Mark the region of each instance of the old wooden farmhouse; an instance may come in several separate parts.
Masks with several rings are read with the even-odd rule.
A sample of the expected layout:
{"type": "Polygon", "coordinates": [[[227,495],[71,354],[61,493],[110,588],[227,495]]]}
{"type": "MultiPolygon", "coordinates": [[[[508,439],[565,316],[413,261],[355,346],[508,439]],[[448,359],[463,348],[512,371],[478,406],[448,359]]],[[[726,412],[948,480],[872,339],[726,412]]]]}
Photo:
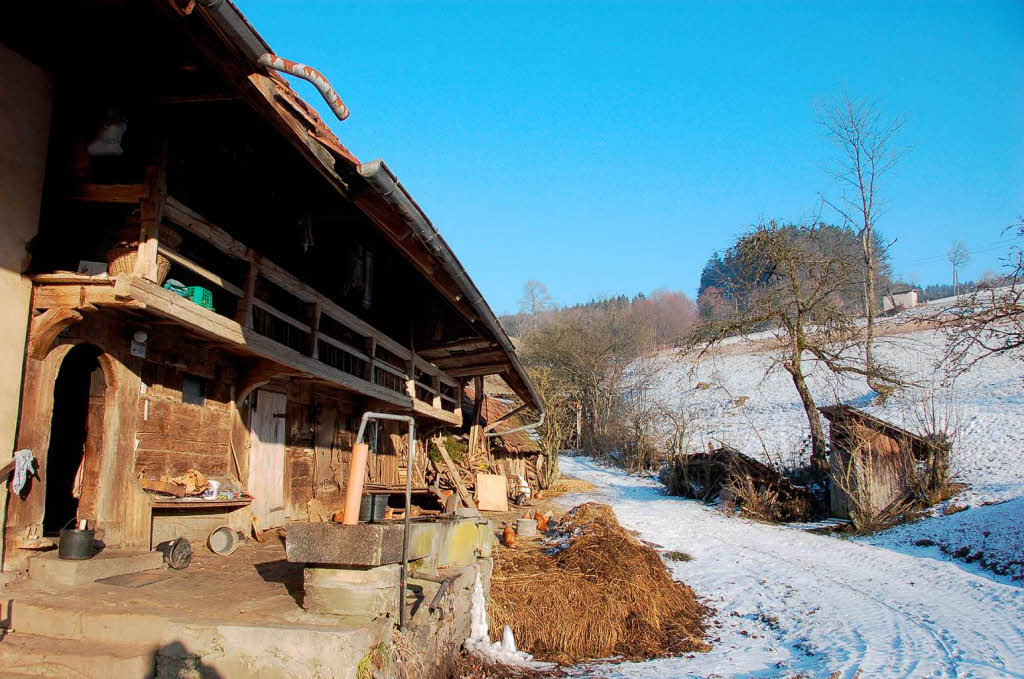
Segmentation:
{"type": "MultiPolygon", "coordinates": [[[[343,100],[319,72],[279,57],[227,0],[94,1],[60,4],[22,3],[0,23],[0,142],[3,150],[0,249],[0,347],[0,449],[33,451],[37,471],[5,501],[3,571],[17,571],[63,527],[85,520],[108,548],[150,550],[156,543],[179,535],[200,538],[219,523],[270,528],[305,516],[311,499],[331,508],[341,505],[354,435],[364,411],[412,414],[421,433],[462,425],[462,384],[475,376],[500,374],[522,402],[539,410],[539,400],[495,316],[442,236],[385,162],[360,162],[288,83],[295,75],[314,83],[339,119],[348,116],[343,100]],[[188,502],[144,490],[192,470],[239,487],[227,496],[188,502]]],[[[412,473],[414,493],[426,490],[418,451],[411,471],[398,451],[405,430],[398,422],[379,422],[366,434],[372,453],[364,486],[372,493],[398,492],[412,473]]]]}

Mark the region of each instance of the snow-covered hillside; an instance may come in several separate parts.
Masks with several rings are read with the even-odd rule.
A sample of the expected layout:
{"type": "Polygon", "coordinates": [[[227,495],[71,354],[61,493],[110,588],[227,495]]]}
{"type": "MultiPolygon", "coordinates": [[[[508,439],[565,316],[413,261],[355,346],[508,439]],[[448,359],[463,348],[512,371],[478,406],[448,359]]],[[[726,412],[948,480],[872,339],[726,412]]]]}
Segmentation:
{"type": "MultiPolygon", "coordinates": [[[[974,504],[1006,500],[1024,496],[1024,363],[1000,356],[981,361],[966,374],[950,382],[934,368],[943,351],[943,338],[933,330],[883,336],[876,345],[877,359],[901,371],[915,386],[897,393],[882,406],[872,405],[873,394],[862,378],[839,379],[820,366],[810,368],[807,381],[819,406],[850,402],[879,417],[915,430],[923,400],[933,394],[940,410],[948,410],[959,422],[960,434],[955,444],[952,462],[970,489],[956,501],[974,504]]],[[[772,355],[763,336],[734,341],[698,364],[669,350],[654,358],[658,368],[654,394],[661,402],[691,412],[694,426],[693,449],[704,448],[708,442],[724,442],[748,454],[771,463],[797,466],[808,461],[807,420],[789,375],[781,369],[772,369],[772,355]]]]}

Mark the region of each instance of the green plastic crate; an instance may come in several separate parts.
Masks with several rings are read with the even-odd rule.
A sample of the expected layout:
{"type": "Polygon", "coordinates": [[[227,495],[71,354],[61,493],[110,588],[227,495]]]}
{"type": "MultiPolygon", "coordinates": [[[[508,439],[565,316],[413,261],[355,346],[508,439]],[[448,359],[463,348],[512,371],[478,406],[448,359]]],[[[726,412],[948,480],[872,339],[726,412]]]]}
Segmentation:
{"type": "Polygon", "coordinates": [[[189,286],[187,298],[205,308],[213,310],[213,299],[211,291],[201,286],[189,286]]]}

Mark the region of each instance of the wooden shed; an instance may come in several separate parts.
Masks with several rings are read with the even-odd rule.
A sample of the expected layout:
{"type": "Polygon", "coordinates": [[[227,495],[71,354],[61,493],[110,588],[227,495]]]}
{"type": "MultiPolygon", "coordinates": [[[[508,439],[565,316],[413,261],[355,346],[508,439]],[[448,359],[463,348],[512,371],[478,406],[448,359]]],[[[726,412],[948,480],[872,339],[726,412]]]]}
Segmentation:
{"type": "Polygon", "coordinates": [[[911,497],[916,492],[927,491],[948,476],[948,443],[916,434],[850,406],[832,406],[818,409],[830,423],[830,447],[829,460],[831,477],[830,514],[835,517],[848,519],[859,504],[878,513],[911,497]]]}

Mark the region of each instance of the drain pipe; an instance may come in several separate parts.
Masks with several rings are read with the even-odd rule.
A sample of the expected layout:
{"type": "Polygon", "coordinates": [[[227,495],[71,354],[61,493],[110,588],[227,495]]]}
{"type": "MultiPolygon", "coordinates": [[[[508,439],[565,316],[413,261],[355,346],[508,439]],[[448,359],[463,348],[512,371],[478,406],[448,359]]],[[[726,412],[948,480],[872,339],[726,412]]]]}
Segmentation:
{"type": "Polygon", "coordinates": [[[412,479],[412,457],[416,448],[415,429],[415,419],[411,416],[367,411],[363,414],[356,439],[356,446],[363,444],[363,438],[366,426],[370,419],[407,422],[409,427],[409,445],[407,455],[407,462],[403,546],[402,561],[400,574],[399,629],[403,631],[407,630],[407,610],[406,595],[408,576],[408,560],[410,548],[411,491],[412,479]]]}
{"type": "Polygon", "coordinates": [[[542,425],[545,420],[545,412],[541,411],[539,419],[535,422],[518,427],[502,432],[493,431],[485,434],[485,437],[489,438],[501,436],[505,436],[509,434],[515,433],[526,430],[531,430],[542,425]]]}
{"type": "Polygon", "coordinates": [[[316,88],[339,120],[345,120],[349,115],[349,111],[329,82],[321,73],[312,67],[277,56],[230,0],[197,0],[204,12],[213,22],[250,61],[262,67],[283,72],[308,81],[316,88]]]}
{"type": "Polygon", "coordinates": [[[259,57],[258,62],[261,66],[289,74],[310,82],[319,92],[339,120],[343,121],[349,117],[349,111],[329,82],[319,71],[309,66],[280,57],[270,53],[266,53],[259,57]]]}

